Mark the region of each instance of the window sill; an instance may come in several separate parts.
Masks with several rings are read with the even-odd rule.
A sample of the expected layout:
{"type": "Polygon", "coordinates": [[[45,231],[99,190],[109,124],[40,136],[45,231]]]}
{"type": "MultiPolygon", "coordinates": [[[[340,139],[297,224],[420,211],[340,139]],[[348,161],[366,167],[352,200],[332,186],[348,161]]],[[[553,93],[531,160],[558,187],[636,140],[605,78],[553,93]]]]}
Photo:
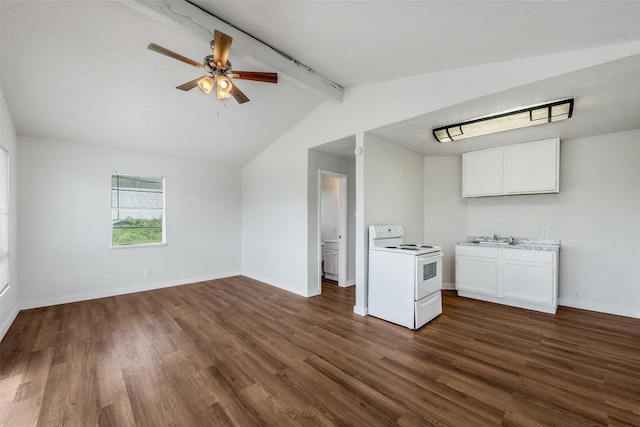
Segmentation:
{"type": "Polygon", "coordinates": [[[138,248],[150,248],[165,247],[168,245],[165,243],[153,243],[149,244],[145,244],[129,245],[115,246],[111,246],[112,251],[113,250],[127,249],[138,248]]]}

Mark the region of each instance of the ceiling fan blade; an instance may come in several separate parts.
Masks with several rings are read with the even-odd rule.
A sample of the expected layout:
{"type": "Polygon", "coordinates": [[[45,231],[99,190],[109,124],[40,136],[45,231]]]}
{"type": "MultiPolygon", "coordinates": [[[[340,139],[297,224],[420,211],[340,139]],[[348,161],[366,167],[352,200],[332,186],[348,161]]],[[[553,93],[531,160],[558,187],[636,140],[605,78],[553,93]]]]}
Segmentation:
{"type": "Polygon", "coordinates": [[[220,63],[222,68],[226,68],[227,61],[230,49],[233,39],[229,36],[217,30],[214,30],[214,47],[213,51],[215,64],[220,63]]]}
{"type": "Polygon", "coordinates": [[[188,91],[198,86],[198,81],[204,77],[199,77],[189,82],[188,82],[176,87],[176,89],[179,89],[184,91],[188,91]]]}
{"type": "Polygon", "coordinates": [[[203,65],[183,56],[162,47],[151,43],[148,45],[148,49],[162,54],[190,65],[194,66],[203,70],[207,71],[203,65]]]}
{"type": "Polygon", "coordinates": [[[249,101],[245,94],[241,92],[235,84],[233,84],[231,89],[229,93],[234,97],[239,104],[242,104],[249,101]]]}
{"type": "Polygon", "coordinates": [[[235,79],[249,80],[261,82],[273,83],[277,83],[278,79],[277,73],[262,72],[242,71],[238,71],[234,70],[232,73],[235,79]]]}

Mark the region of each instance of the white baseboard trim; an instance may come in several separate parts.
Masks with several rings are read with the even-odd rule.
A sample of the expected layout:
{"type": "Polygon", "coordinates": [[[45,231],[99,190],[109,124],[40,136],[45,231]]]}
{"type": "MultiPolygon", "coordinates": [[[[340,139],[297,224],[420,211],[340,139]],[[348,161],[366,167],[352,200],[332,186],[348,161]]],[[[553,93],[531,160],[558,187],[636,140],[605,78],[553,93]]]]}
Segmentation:
{"type": "Polygon", "coordinates": [[[317,295],[320,293],[320,289],[308,290],[302,290],[297,288],[293,288],[274,281],[270,278],[257,274],[243,272],[242,275],[249,278],[253,279],[274,287],[305,297],[309,297],[317,295]]]}
{"type": "Polygon", "coordinates": [[[229,272],[203,276],[193,277],[133,286],[129,287],[110,289],[102,291],[70,295],[37,300],[23,301],[21,305],[22,309],[29,309],[89,300],[133,293],[189,284],[241,275],[243,273],[234,271],[235,272],[229,272]]]}
{"type": "Polygon", "coordinates": [[[355,279],[349,279],[351,280],[347,280],[346,285],[342,287],[350,287],[355,285],[355,279]]]}
{"type": "Polygon", "coordinates": [[[362,316],[367,316],[368,314],[368,307],[364,307],[354,306],[354,313],[359,315],[362,316]]]}
{"type": "Polygon", "coordinates": [[[640,311],[629,308],[596,303],[585,301],[580,301],[572,299],[558,299],[558,304],[562,306],[610,314],[635,318],[640,318],[640,311]]]}
{"type": "Polygon", "coordinates": [[[17,305],[12,311],[4,322],[0,327],[0,341],[2,340],[15,320],[20,311],[19,307],[17,305]]]}
{"type": "Polygon", "coordinates": [[[455,290],[455,283],[443,283],[442,285],[442,289],[445,290],[455,290]]]}
{"type": "Polygon", "coordinates": [[[321,294],[321,289],[311,289],[313,290],[309,290],[306,295],[307,297],[311,297],[316,296],[321,294]]]}
{"type": "Polygon", "coordinates": [[[535,303],[516,300],[497,297],[492,295],[486,295],[477,293],[458,290],[457,292],[458,296],[469,298],[505,305],[543,312],[550,314],[555,314],[557,309],[556,305],[548,305],[535,303]]]}

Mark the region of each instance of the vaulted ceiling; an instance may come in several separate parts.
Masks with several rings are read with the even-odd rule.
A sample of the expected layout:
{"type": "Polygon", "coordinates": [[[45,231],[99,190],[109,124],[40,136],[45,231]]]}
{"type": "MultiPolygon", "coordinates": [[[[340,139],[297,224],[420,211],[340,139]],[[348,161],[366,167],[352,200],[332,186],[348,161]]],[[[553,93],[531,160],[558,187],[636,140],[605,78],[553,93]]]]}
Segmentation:
{"type": "MultiPolygon", "coordinates": [[[[441,1],[168,1],[1,1],[1,84],[18,134],[242,166],[323,102],[340,103],[340,89],[451,69],[640,40],[640,2],[441,1]],[[252,101],[239,106],[233,99],[221,101],[196,89],[184,93],[174,87],[198,77],[202,71],[146,49],[150,41],[199,62],[210,53],[209,40],[214,27],[234,37],[230,58],[234,69],[279,72],[281,81],[276,85],[244,81],[237,84],[252,101]]],[[[576,95],[586,96],[603,106],[608,126],[597,127],[593,116],[561,130],[569,137],[640,127],[638,111],[638,58],[632,58],[569,76],[560,77],[456,106],[373,131],[381,136],[420,151],[416,142],[430,133],[430,127],[487,113],[482,106],[508,107],[510,99],[535,99],[535,94],[553,94],[569,86],[576,95]],[[613,114],[614,100],[628,112],[621,116],[613,114]]],[[[450,154],[447,149],[434,146],[423,154],[450,154]]]]}

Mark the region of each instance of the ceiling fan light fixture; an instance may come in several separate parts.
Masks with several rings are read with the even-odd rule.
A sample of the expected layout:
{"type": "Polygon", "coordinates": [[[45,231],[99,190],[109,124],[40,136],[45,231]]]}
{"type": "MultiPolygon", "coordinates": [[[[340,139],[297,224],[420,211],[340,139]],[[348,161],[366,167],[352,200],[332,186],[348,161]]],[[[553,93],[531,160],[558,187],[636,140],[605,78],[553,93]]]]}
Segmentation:
{"type": "Polygon", "coordinates": [[[572,115],[574,99],[569,98],[562,100],[548,103],[535,105],[517,110],[466,121],[461,123],[439,127],[433,130],[433,135],[439,143],[455,141],[472,137],[479,136],[541,124],[554,122],[569,119],[572,115]]]}
{"type": "Polygon", "coordinates": [[[230,92],[232,88],[232,84],[228,78],[224,76],[218,76],[216,80],[217,91],[220,92],[226,93],[230,92]]]}
{"type": "Polygon", "coordinates": [[[226,99],[230,97],[230,93],[228,92],[217,91],[217,95],[218,99],[226,99]]]}
{"type": "Polygon", "coordinates": [[[271,83],[277,83],[277,73],[250,71],[243,71],[234,73],[228,57],[233,38],[217,30],[214,30],[214,39],[210,43],[214,54],[206,56],[203,63],[199,63],[155,44],[149,43],[148,49],[195,67],[208,73],[210,75],[192,80],[175,88],[180,90],[188,91],[198,86],[204,92],[208,94],[215,88],[218,99],[233,97],[239,104],[247,103],[250,99],[236,86],[231,83],[229,77],[236,77],[240,79],[271,83]]]}
{"type": "Polygon", "coordinates": [[[214,84],[213,80],[209,77],[205,76],[198,81],[198,85],[202,91],[206,93],[210,93],[213,88],[214,84]]]}

